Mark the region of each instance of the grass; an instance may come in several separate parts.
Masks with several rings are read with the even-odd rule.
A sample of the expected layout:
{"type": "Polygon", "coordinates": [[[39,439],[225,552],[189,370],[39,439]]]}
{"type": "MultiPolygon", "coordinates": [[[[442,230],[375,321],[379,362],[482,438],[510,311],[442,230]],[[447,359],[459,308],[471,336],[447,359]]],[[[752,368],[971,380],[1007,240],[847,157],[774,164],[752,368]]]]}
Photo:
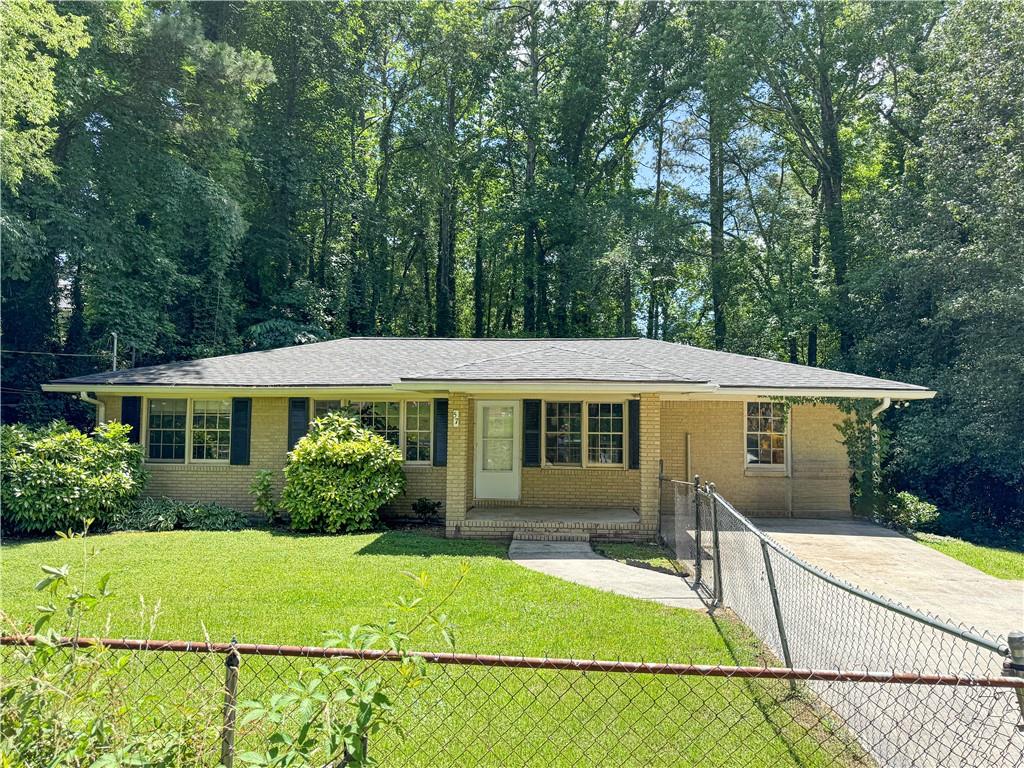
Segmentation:
{"type": "MultiPolygon", "coordinates": [[[[456,627],[456,651],[509,655],[685,661],[726,665],[756,663],[761,648],[739,622],[588,589],[525,569],[505,559],[505,546],[485,542],[451,541],[409,532],[327,537],[251,530],[239,532],[118,533],[91,537],[84,542],[101,550],[89,564],[90,582],[109,571],[116,595],[103,614],[89,617],[80,633],[158,638],[275,643],[322,644],[326,632],[394,617],[393,600],[414,590],[402,571],[427,574],[439,594],[456,578],[460,563],[469,561],[468,575],[444,610],[456,627]],[[146,615],[157,610],[157,618],[151,626],[146,615]]],[[[458,753],[460,765],[504,765],[530,754],[532,764],[570,765],[596,754],[618,765],[642,765],[701,754],[709,764],[732,765],[740,754],[746,765],[826,765],[856,753],[838,736],[812,726],[815,738],[807,738],[807,723],[819,719],[804,699],[788,696],[784,685],[705,678],[674,678],[474,668],[445,668],[402,709],[407,734],[391,739],[394,765],[429,764],[458,753]]],[[[23,627],[34,618],[41,564],[81,563],[82,540],[5,543],[0,554],[0,608],[23,627]]],[[[437,636],[414,637],[413,648],[445,650],[437,636]]],[[[250,660],[252,670],[269,660],[250,660]]],[[[390,736],[378,739],[382,753],[390,736]]]]}
{"type": "Polygon", "coordinates": [[[608,558],[634,566],[672,574],[685,574],[689,572],[683,564],[673,558],[673,554],[666,548],[658,544],[595,542],[593,546],[594,550],[608,558]]]}
{"type": "Polygon", "coordinates": [[[1001,579],[1014,580],[1024,580],[1024,551],[978,545],[958,538],[921,533],[917,533],[913,535],[917,541],[990,575],[1001,579]]]}

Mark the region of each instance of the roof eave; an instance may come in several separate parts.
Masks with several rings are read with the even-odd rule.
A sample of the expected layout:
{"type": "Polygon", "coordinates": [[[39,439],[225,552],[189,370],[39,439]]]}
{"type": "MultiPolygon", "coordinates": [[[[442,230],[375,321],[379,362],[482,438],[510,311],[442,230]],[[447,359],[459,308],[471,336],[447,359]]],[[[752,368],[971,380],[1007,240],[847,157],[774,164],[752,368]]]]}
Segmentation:
{"type": "Polygon", "coordinates": [[[717,398],[765,397],[780,398],[789,397],[812,398],[866,399],[880,399],[888,397],[894,400],[926,400],[934,398],[937,392],[923,388],[877,387],[768,387],[746,386],[721,386],[711,396],[717,398]]]}

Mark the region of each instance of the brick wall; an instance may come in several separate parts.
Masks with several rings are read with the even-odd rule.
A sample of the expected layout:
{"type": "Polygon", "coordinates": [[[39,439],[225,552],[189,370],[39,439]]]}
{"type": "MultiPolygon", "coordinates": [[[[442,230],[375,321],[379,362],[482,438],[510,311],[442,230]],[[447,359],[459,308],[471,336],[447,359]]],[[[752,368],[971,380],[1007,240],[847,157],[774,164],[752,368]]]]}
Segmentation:
{"type": "MultiPolygon", "coordinates": [[[[189,501],[216,502],[248,513],[253,509],[249,488],[257,472],[266,469],[274,471],[275,490],[279,495],[283,481],[283,469],[287,460],[287,398],[255,397],[252,401],[252,429],[250,437],[250,464],[243,466],[223,464],[146,464],[150,474],[145,493],[149,496],[164,496],[189,501]]],[[[407,490],[388,506],[391,511],[406,512],[420,496],[444,502],[446,489],[445,467],[411,466],[406,468],[407,490]]],[[[103,396],[107,420],[120,420],[122,399],[118,396],[103,396]]]]}
{"type": "MultiPolygon", "coordinates": [[[[744,467],[744,403],[739,401],[673,401],[662,403],[661,449],[666,477],[687,480],[686,433],[690,435],[690,472],[716,484],[719,491],[742,512],[770,516],[845,516],[850,514],[848,458],[836,426],[844,416],[835,406],[820,404],[802,404],[793,407],[790,417],[791,472],[787,475],[763,475],[744,467]]],[[[669,494],[662,494],[662,511],[671,511],[672,500],[669,494]]]]}

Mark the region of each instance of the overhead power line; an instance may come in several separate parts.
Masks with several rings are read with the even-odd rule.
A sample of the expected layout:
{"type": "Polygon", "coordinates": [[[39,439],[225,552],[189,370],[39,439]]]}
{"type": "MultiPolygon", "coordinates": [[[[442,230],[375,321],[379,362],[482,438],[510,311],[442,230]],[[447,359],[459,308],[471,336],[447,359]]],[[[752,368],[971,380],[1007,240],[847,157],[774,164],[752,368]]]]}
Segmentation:
{"type": "Polygon", "coordinates": [[[29,355],[52,356],[79,357],[108,357],[110,354],[92,353],[64,353],[33,351],[16,350],[0,349],[0,352],[7,354],[20,354],[29,355]]]}

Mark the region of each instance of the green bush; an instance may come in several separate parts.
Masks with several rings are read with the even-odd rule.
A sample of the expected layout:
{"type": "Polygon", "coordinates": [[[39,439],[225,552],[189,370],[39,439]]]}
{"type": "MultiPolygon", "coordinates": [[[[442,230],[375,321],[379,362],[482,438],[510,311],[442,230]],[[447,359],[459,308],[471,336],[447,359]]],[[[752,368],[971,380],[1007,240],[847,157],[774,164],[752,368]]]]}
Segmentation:
{"type": "Polygon", "coordinates": [[[378,510],[404,490],[406,481],[402,468],[400,451],[381,437],[360,427],[354,420],[340,413],[332,413],[313,422],[307,435],[300,440],[289,455],[281,504],[291,516],[291,526],[297,530],[314,530],[334,533],[368,530],[376,524],[378,510]]]}
{"type": "Polygon", "coordinates": [[[887,499],[886,503],[881,513],[881,522],[901,530],[924,530],[930,527],[938,518],[938,511],[936,506],[920,499],[911,493],[902,491],[887,499]]]}
{"type": "Polygon", "coordinates": [[[112,516],[107,527],[112,530],[157,531],[168,531],[176,528],[194,530],[236,530],[246,527],[247,520],[240,512],[215,503],[189,503],[167,498],[147,498],[130,510],[121,511],[112,516]]]}
{"type": "Polygon", "coordinates": [[[64,422],[54,422],[46,427],[34,428],[20,424],[3,425],[0,431],[0,472],[2,484],[3,529],[9,533],[47,533],[79,526],[83,519],[93,519],[104,525],[117,513],[132,508],[143,490],[146,474],[143,468],[143,454],[138,446],[128,441],[129,426],[113,422],[98,427],[90,437],[64,422]]]}
{"type": "Polygon", "coordinates": [[[274,499],[273,484],[274,473],[270,470],[261,470],[256,473],[250,487],[250,493],[253,497],[253,509],[255,513],[263,517],[271,524],[277,522],[277,506],[274,499]]]}

